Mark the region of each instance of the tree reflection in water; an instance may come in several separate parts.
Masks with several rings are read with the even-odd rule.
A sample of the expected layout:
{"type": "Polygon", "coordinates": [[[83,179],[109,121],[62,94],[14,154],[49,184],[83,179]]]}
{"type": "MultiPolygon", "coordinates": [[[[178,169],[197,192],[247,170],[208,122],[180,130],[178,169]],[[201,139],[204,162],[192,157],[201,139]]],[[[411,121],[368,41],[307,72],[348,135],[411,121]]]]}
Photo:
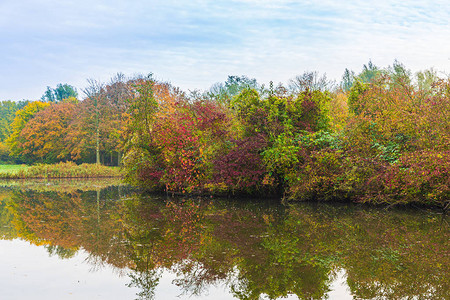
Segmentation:
{"type": "Polygon", "coordinates": [[[273,300],[293,293],[300,299],[326,299],[338,271],[345,270],[348,288],[355,298],[368,299],[395,299],[402,298],[449,299],[449,228],[446,217],[437,213],[403,209],[391,210],[358,207],[354,205],[298,204],[286,206],[258,202],[190,199],[169,199],[146,196],[126,191],[115,186],[95,191],[75,189],[62,192],[15,188],[3,189],[0,193],[0,225],[2,239],[22,238],[38,245],[45,245],[49,253],[64,258],[72,257],[80,248],[89,253],[89,262],[99,268],[105,264],[113,266],[120,272],[126,272],[130,279],[129,287],[139,287],[139,299],[151,299],[155,297],[156,289],[163,273],[169,271],[177,276],[173,282],[185,296],[206,294],[211,286],[223,285],[235,297],[241,299],[257,299],[264,295],[273,300]]]}

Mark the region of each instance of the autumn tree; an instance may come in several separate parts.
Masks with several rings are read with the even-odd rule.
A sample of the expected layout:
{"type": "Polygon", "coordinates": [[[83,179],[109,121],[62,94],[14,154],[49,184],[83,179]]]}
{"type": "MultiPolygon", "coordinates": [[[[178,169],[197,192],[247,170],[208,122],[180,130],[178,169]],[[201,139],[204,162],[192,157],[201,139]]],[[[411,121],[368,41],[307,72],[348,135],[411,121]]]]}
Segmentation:
{"type": "Polygon", "coordinates": [[[152,188],[165,186],[160,180],[163,175],[163,171],[165,162],[162,150],[157,143],[159,142],[155,137],[154,129],[156,120],[160,119],[161,123],[166,122],[175,111],[176,103],[184,98],[183,94],[169,84],[156,82],[150,73],[150,76],[138,78],[130,82],[134,96],[129,99],[129,106],[128,113],[130,116],[126,132],[126,139],[124,151],[124,165],[126,172],[125,176],[127,181],[139,186],[147,186],[147,188],[152,188]]]}
{"type": "Polygon", "coordinates": [[[69,102],[60,102],[51,105],[44,110],[38,112],[25,126],[20,133],[18,146],[21,150],[21,157],[28,163],[38,162],[52,163],[64,160],[71,160],[70,154],[71,150],[65,143],[65,138],[68,134],[69,125],[74,116],[76,109],[76,104],[69,102]]]}
{"type": "Polygon", "coordinates": [[[96,163],[100,165],[100,110],[102,105],[105,101],[103,90],[104,88],[104,84],[98,81],[92,79],[88,79],[88,87],[84,89],[83,93],[84,92],[87,98],[86,101],[88,107],[92,107],[94,115],[94,123],[93,121],[95,136],[94,134],[95,143],[96,163]]]}
{"type": "Polygon", "coordinates": [[[88,87],[83,90],[86,97],[77,107],[76,117],[70,124],[69,132],[66,141],[71,146],[73,159],[87,161],[93,160],[97,163],[107,163],[116,165],[120,163],[125,127],[128,117],[127,112],[128,100],[132,95],[132,90],[131,85],[122,74],[117,74],[109,83],[105,83],[94,80],[88,80],[88,87]],[[117,160],[112,157],[117,153],[117,160]]]}
{"type": "Polygon", "coordinates": [[[289,89],[292,94],[298,94],[305,91],[319,91],[323,92],[328,91],[334,89],[335,85],[334,81],[327,79],[326,74],[320,76],[318,71],[307,71],[302,74],[295,77],[289,81],[289,89]]]}
{"type": "Polygon", "coordinates": [[[40,101],[34,101],[29,103],[23,108],[19,110],[15,113],[15,117],[11,125],[11,133],[5,141],[6,145],[10,148],[12,156],[19,157],[23,150],[21,146],[22,138],[20,134],[22,130],[30,120],[34,117],[36,113],[51,105],[49,103],[45,103],[40,101]]]}

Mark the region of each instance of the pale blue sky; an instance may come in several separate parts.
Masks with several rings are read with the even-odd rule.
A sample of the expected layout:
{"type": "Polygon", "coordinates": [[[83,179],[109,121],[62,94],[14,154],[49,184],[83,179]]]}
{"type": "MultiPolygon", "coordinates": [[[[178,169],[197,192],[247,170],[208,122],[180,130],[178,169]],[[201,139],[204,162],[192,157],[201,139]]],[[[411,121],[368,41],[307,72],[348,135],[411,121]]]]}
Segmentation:
{"type": "Polygon", "coordinates": [[[271,81],[285,83],[291,78],[306,71],[317,71],[339,81],[346,67],[359,72],[370,59],[378,66],[385,67],[397,59],[414,72],[431,67],[444,72],[450,73],[450,5],[448,1],[397,1],[389,0],[367,1],[275,1],[253,0],[217,1],[130,0],[126,1],[110,0],[0,0],[0,100],[39,99],[48,85],[54,87],[58,83],[69,83],[79,89],[85,87],[87,77],[106,81],[118,71],[127,74],[152,72],[160,79],[169,81],[183,89],[206,89],[214,83],[226,80],[227,75],[246,75],[264,83],[271,81]]]}

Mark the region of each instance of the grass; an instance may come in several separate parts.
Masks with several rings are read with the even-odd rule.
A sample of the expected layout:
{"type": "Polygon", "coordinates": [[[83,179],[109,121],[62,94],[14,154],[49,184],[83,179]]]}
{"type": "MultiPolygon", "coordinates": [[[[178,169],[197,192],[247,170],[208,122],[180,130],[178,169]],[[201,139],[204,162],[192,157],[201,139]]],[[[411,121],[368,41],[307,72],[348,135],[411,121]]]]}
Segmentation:
{"type": "MultiPolygon", "coordinates": [[[[117,177],[111,178],[55,178],[48,179],[38,178],[30,178],[26,180],[20,179],[0,180],[0,188],[12,188],[22,190],[30,190],[40,192],[48,192],[53,191],[58,192],[71,193],[79,191],[92,191],[101,190],[113,186],[119,186],[123,185],[121,178],[117,177]]],[[[1,191],[0,193],[0,204],[1,202],[1,191]]]]}
{"type": "Polygon", "coordinates": [[[7,173],[15,173],[20,170],[23,170],[28,168],[28,166],[24,165],[0,165],[0,174],[7,173]]]}
{"type": "Polygon", "coordinates": [[[63,162],[55,164],[40,164],[32,166],[20,165],[0,165],[0,178],[5,179],[15,179],[38,178],[93,178],[116,177],[121,177],[120,168],[118,167],[111,167],[94,164],[84,164],[78,165],[72,162],[63,162]]]}

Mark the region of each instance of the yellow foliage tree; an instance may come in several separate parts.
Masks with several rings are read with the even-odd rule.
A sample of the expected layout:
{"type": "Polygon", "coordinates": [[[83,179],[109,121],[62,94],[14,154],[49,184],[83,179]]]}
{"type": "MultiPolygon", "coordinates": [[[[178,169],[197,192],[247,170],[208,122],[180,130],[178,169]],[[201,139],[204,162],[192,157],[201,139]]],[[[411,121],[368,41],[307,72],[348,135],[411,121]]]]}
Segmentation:
{"type": "Polygon", "coordinates": [[[14,119],[10,126],[11,126],[11,135],[7,138],[5,142],[8,147],[10,147],[11,152],[10,153],[11,156],[19,156],[22,150],[19,145],[20,133],[27,123],[30,120],[34,117],[36,113],[51,105],[49,103],[38,101],[28,103],[23,109],[17,111],[14,119]]]}

